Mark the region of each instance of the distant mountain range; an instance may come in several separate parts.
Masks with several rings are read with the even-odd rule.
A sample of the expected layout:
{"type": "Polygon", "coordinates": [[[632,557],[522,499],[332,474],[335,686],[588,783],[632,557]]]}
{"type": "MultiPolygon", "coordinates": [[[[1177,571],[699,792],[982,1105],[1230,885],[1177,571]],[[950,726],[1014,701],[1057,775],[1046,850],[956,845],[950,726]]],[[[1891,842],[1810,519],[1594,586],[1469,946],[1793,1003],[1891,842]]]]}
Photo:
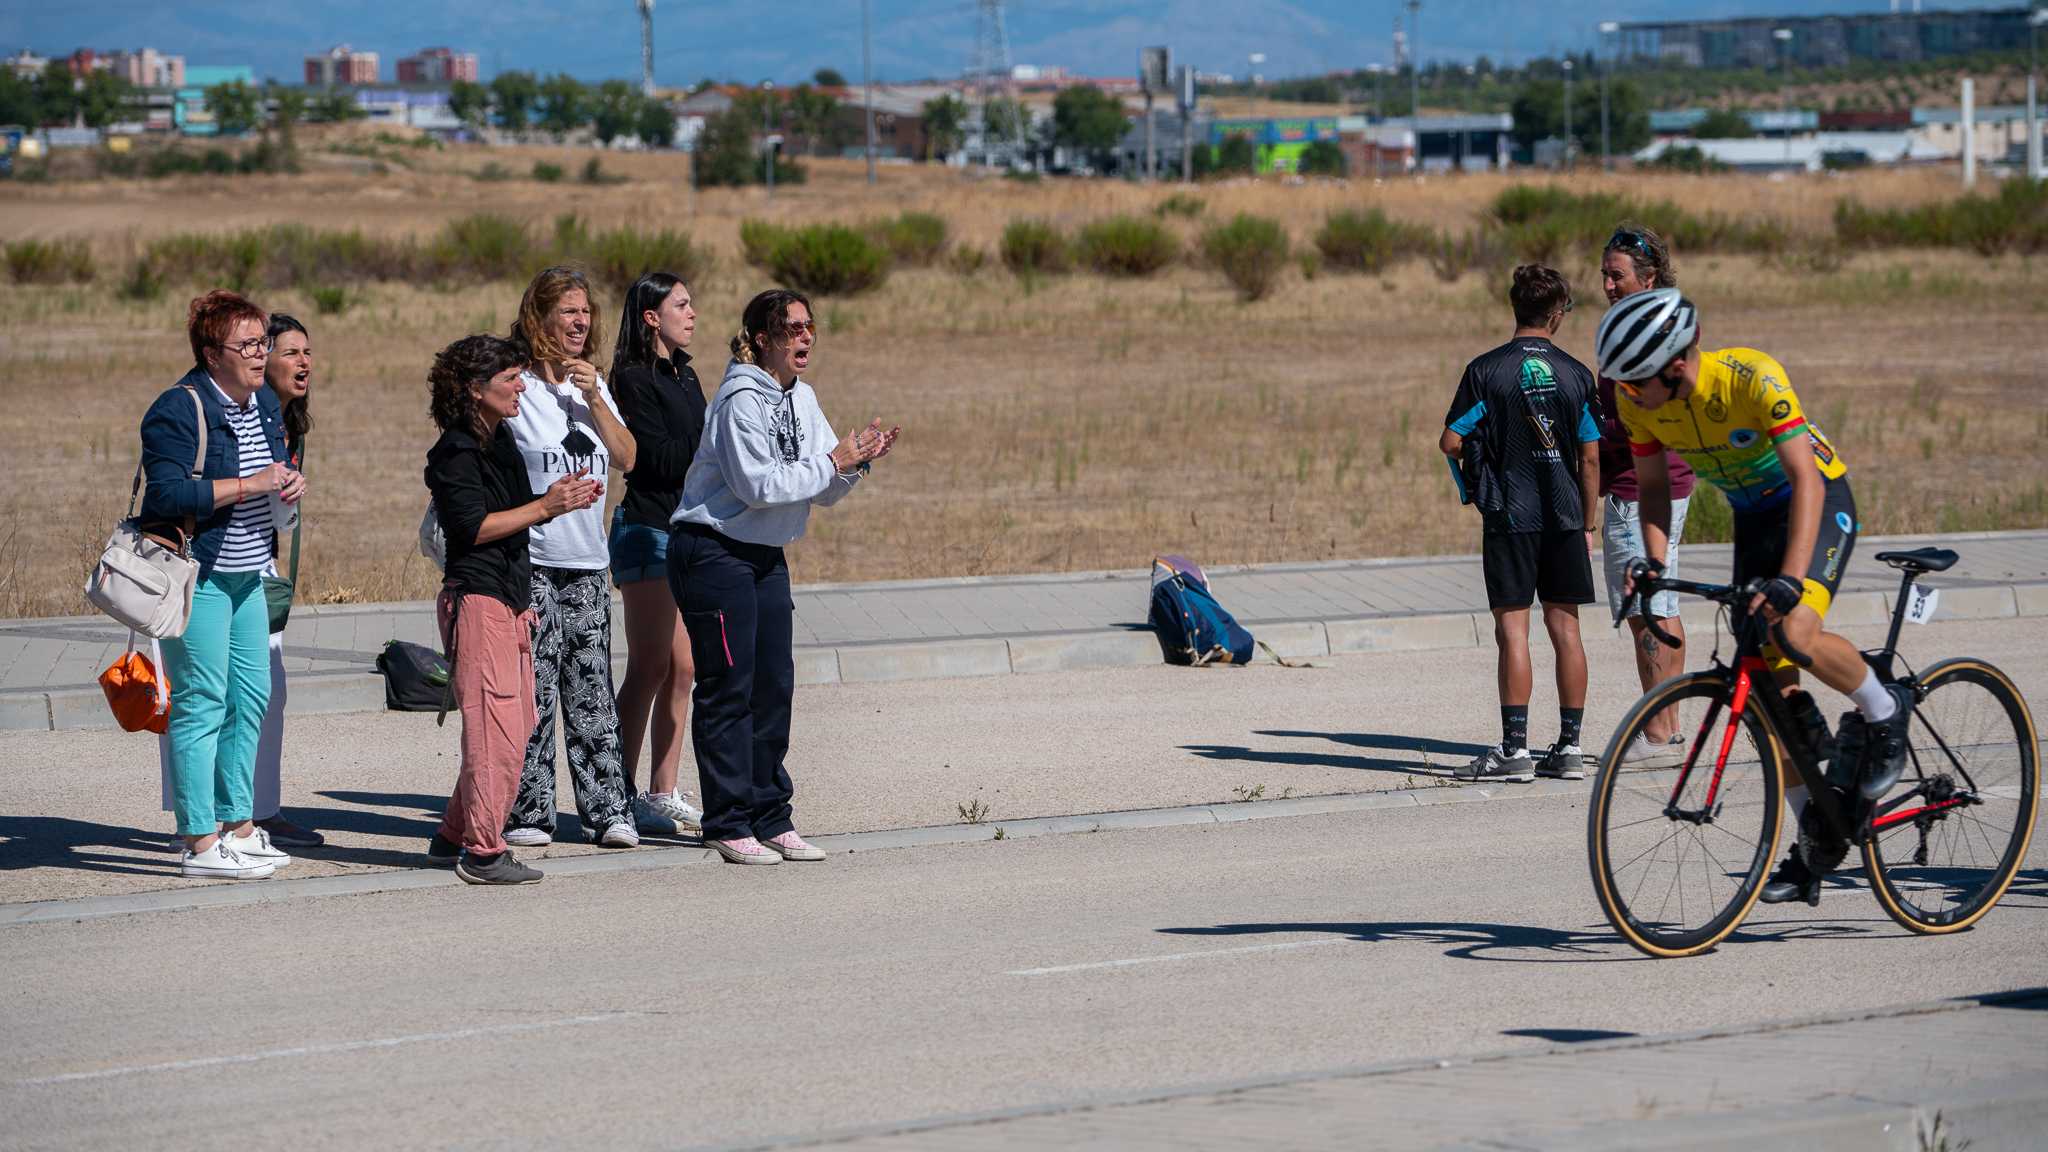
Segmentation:
{"type": "MultiPolygon", "coordinates": [[[[0,50],[66,54],[75,47],[160,49],[199,64],[247,63],[261,75],[295,83],[303,56],[342,42],[381,54],[387,82],[399,57],[436,44],[478,53],[484,70],[566,71],[587,81],[638,74],[639,27],[634,0],[456,0],[410,5],[345,0],[316,6],[252,0],[159,3],[155,0],[98,0],[84,5],[10,5],[0,12],[0,50]]],[[[1272,79],[1391,63],[1394,19],[1408,16],[1395,0],[1010,0],[1005,9],[1011,62],[1063,67],[1085,75],[1132,75],[1140,46],[1170,43],[1179,62],[1241,78],[1250,72],[1249,53],[1265,53],[1259,72],[1272,79]]],[[[860,69],[860,0],[790,0],[771,6],[716,0],[656,0],[656,79],[674,87],[705,79],[794,83],[827,65],[857,81],[860,69]]],[[[1831,0],[1641,0],[1562,0],[1542,6],[1507,0],[1423,0],[1417,43],[1421,58],[1511,61],[1595,47],[1598,22],[1886,11],[1889,5],[1831,0]]],[[[871,0],[876,77],[896,81],[958,75],[970,65],[976,30],[976,0],[871,0]]]]}

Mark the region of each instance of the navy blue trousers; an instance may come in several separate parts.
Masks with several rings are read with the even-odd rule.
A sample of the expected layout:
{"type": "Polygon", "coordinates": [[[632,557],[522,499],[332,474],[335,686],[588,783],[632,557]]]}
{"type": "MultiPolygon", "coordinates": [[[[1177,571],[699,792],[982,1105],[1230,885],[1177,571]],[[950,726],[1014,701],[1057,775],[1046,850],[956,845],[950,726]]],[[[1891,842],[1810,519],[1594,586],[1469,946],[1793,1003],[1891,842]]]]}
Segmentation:
{"type": "Polygon", "coordinates": [[[692,738],[703,800],[703,835],[707,841],[754,836],[765,841],[792,829],[793,783],[785,768],[794,684],[793,603],[788,569],[782,548],[738,542],[700,525],[678,524],[671,531],[667,575],[690,640],[697,673],[693,693],[692,738]]]}

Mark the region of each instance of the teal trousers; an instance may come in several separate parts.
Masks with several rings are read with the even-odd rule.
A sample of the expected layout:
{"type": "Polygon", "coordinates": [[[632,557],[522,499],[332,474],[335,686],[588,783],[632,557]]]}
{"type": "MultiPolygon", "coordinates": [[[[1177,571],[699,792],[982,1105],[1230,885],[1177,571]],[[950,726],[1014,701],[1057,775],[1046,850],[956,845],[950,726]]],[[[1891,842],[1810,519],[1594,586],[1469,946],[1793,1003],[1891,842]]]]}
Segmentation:
{"type": "Polygon", "coordinates": [[[198,583],[186,633],[161,643],[173,698],[167,732],[174,809],[179,835],[203,836],[252,817],[255,758],[270,692],[268,612],[260,572],[215,573],[198,583]]]}

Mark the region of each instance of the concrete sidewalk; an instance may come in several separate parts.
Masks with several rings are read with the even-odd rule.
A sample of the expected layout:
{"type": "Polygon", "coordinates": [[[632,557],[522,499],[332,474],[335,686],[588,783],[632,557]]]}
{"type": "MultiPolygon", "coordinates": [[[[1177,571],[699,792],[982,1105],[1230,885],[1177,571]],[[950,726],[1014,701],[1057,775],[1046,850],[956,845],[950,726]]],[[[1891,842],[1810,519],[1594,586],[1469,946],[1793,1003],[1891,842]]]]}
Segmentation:
{"type": "Polygon", "coordinates": [[[720,1150],[825,1147],[872,1152],[1002,1149],[1230,1150],[1253,1147],[1303,1151],[1393,1147],[1461,1152],[1601,1152],[1649,1148],[1727,1152],[1758,1148],[1800,1148],[1809,1152],[1970,1148],[1983,1151],[2035,1149],[2048,1114],[2048,1047],[2039,1042],[2048,989],[1672,1035],[1565,1041],[1544,1049],[1346,1069],[1268,1080],[1163,1090],[1131,1098],[1085,1101],[783,1141],[722,1146],[720,1150]]]}
{"type": "MultiPolygon", "coordinates": [[[[1144,665],[1161,661],[1147,624],[1148,572],[1126,571],[804,586],[795,590],[797,671],[800,684],[869,682],[1144,665]]],[[[1473,555],[1344,561],[1210,569],[1216,596],[1255,634],[1285,657],[1490,645],[1480,564],[1473,555]]],[[[1888,548],[1937,543],[1962,553],[1959,565],[1927,582],[1942,590],[1938,620],[2048,615],[2048,531],[1933,536],[1862,539],[1829,619],[1845,625],[1882,622],[1898,579],[1873,556],[1888,548]]],[[[127,633],[97,616],[0,621],[0,729],[59,729],[113,725],[95,677],[126,646],[127,633]]],[[[285,636],[291,713],[367,711],[382,708],[382,681],[373,668],[377,652],[392,638],[437,646],[430,603],[297,606],[285,636]]],[[[1697,545],[1681,550],[1687,576],[1708,580],[1724,577],[1730,563],[1727,545],[1697,545]]],[[[1706,604],[1687,608],[1688,623],[1707,624],[1706,604]]],[[[614,655],[623,662],[620,614],[615,612],[614,655]]]]}

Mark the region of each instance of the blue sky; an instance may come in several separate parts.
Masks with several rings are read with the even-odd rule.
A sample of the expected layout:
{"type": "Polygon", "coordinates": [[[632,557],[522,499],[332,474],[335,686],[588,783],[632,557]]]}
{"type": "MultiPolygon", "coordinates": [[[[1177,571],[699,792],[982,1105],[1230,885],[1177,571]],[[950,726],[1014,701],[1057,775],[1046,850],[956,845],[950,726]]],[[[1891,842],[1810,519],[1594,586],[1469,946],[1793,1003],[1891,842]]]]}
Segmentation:
{"type": "MultiPolygon", "coordinates": [[[[638,75],[639,33],[634,0],[445,0],[403,4],[379,2],[88,0],[84,3],[8,3],[0,13],[0,51],[66,52],[81,45],[105,49],[148,46],[185,55],[190,64],[251,64],[260,76],[297,80],[302,56],[341,41],[381,53],[384,79],[393,79],[395,59],[432,44],[477,52],[485,74],[508,69],[569,73],[586,80],[638,75]]],[[[1062,65],[1089,74],[1132,75],[1139,46],[1172,43],[1178,60],[1212,72],[1245,73],[1248,52],[1264,51],[1266,76],[1309,74],[1388,61],[1396,2],[1379,0],[1009,0],[1007,21],[1012,62],[1062,65]]],[[[776,5],[686,0],[656,0],[656,73],[661,84],[682,85],[705,79],[793,82],[828,64],[857,80],[860,66],[859,0],[786,0],[776,5]]],[[[1557,0],[1544,6],[1509,0],[1424,0],[1419,41],[1424,59],[1488,57],[1512,60],[1590,46],[1597,21],[1610,18],[1651,19],[1886,10],[1871,0],[1635,0],[1557,0]]],[[[975,34],[975,0],[872,0],[876,78],[894,81],[957,74],[968,65],[975,34]]]]}

